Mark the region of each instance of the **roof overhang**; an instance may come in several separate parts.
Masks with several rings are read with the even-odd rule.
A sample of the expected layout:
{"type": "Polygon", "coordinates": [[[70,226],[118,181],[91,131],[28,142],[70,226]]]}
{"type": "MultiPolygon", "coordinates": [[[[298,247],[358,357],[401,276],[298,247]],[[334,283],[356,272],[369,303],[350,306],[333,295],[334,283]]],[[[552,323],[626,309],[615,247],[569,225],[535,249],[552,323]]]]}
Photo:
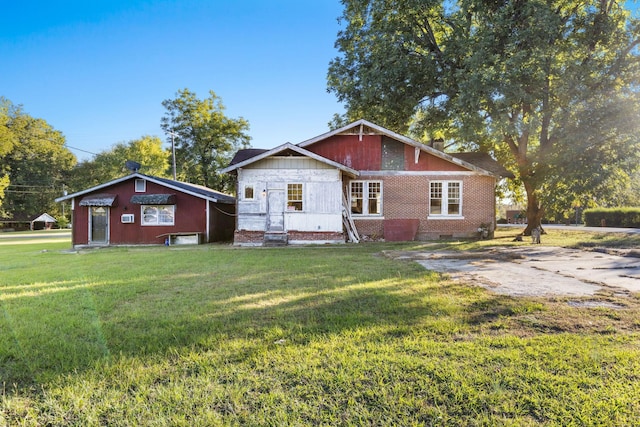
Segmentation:
{"type": "Polygon", "coordinates": [[[78,206],[86,206],[109,207],[113,207],[117,206],[117,195],[109,194],[96,194],[88,196],[81,199],[78,206]]]}
{"type": "Polygon", "coordinates": [[[96,192],[101,190],[108,191],[106,189],[116,184],[135,178],[143,179],[157,184],[169,189],[210,201],[215,203],[234,204],[236,199],[234,197],[199,185],[187,183],[146,175],[137,172],[78,192],[54,199],[56,203],[62,202],[71,199],[96,192]]]}
{"type": "Polygon", "coordinates": [[[336,162],[314,153],[299,146],[290,143],[286,143],[273,149],[269,150],[250,158],[220,170],[221,173],[228,173],[247,166],[269,157],[275,156],[287,151],[292,151],[299,154],[299,155],[308,157],[338,169],[345,173],[354,177],[359,176],[359,172],[356,170],[336,162]]]}

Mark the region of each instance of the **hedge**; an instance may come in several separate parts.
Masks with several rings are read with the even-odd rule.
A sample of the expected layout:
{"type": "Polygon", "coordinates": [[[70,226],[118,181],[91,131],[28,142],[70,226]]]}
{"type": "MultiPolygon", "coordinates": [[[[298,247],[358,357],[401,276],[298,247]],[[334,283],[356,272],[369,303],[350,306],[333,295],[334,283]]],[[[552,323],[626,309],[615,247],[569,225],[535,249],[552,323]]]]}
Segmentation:
{"type": "Polygon", "coordinates": [[[640,207],[631,207],[627,208],[600,208],[586,209],[583,213],[583,219],[586,226],[596,226],[619,227],[640,228],[640,207]]]}

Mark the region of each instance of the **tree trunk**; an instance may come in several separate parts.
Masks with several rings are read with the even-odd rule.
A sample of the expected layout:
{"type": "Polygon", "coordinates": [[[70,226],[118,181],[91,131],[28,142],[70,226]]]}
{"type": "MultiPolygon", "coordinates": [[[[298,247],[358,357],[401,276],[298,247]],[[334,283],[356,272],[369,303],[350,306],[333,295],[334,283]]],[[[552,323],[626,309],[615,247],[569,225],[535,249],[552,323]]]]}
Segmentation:
{"type": "Polygon", "coordinates": [[[539,201],[534,186],[529,182],[524,182],[525,189],[527,194],[527,209],[526,213],[527,217],[527,226],[524,231],[522,235],[530,236],[533,229],[537,227],[541,227],[541,220],[544,213],[544,210],[539,201]]]}

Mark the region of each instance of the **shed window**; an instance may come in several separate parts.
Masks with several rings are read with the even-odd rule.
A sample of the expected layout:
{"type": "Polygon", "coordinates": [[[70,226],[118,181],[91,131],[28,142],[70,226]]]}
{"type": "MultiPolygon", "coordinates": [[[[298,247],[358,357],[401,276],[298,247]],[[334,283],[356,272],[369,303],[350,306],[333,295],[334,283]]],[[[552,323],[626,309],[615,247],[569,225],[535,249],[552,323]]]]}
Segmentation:
{"type": "Polygon", "coordinates": [[[430,207],[429,211],[430,215],[439,216],[460,216],[462,213],[461,209],[462,205],[462,197],[461,189],[462,183],[459,181],[432,181],[430,184],[430,207]]]}
{"type": "Polygon", "coordinates": [[[135,182],[135,192],[145,192],[146,190],[146,180],[142,179],[136,179],[135,182]]]}
{"type": "Polygon", "coordinates": [[[141,224],[149,226],[168,225],[174,225],[175,209],[175,205],[141,205],[141,224]]]}
{"type": "Polygon", "coordinates": [[[351,209],[353,215],[382,215],[382,182],[378,181],[350,181],[350,187],[351,209]]]}
{"type": "Polygon", "coordinates": [[[299,183],[295,183],[293,184],[287,184],[287,210],[292,211],[303,211],[303,184],[299,183]]]}

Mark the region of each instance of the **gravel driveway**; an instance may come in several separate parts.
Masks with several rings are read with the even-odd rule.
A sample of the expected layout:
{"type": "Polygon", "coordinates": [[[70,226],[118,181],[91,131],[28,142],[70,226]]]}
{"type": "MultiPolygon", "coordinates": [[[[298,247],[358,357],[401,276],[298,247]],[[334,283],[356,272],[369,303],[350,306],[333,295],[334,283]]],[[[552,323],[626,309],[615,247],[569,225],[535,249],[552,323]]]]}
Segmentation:
{"type": "Polygon", "coordinates": [[[518,296],[589,296],[605,288],[625,294],[629,292],[640,292],[640,258],[603,253],[546,246],[529,246],[527,247],[503,247],[489,249],[485,251],[449,252],[434,251],[406,252],[396,252],[390,251],[386,255],[394,258],[414,260],[430,270],[446,273],[454,279],[463,279],[487,288],[497,293],[518,296]]]}

